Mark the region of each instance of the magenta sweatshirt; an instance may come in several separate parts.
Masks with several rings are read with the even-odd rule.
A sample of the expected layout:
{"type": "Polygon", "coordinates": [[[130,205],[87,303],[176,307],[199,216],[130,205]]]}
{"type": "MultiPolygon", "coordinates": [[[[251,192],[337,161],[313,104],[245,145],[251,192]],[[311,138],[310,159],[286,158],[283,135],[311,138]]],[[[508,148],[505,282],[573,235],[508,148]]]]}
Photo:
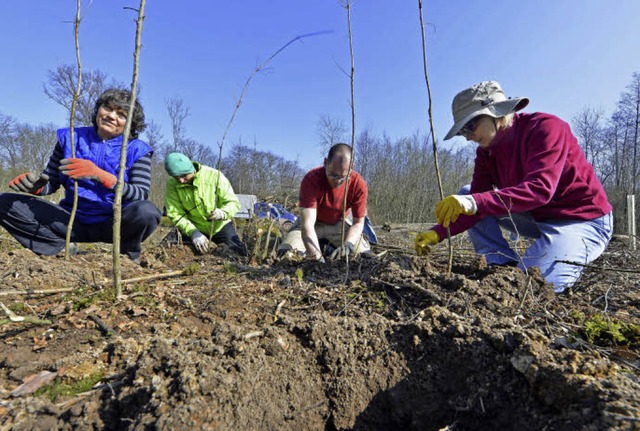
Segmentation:
{"type": "MultiPolygon", "coordinates": [[[[479,210],[472,216],[461,215],[456,222],[450,225],[452,235],[465,231],[483,218],[489,216],[503,216],[512,213],[529,212],[537,221],[560,220],[589,220],[600,217],[613,211],[603,187],[566,122],[553,115],[541,113],[515,114],[513,126],[499,132],[488,148],[477,147],[471,191],[479,210]]],[[[434,227],[442,239],[446,238],[446,229],[439,225],[434,227]]]]}

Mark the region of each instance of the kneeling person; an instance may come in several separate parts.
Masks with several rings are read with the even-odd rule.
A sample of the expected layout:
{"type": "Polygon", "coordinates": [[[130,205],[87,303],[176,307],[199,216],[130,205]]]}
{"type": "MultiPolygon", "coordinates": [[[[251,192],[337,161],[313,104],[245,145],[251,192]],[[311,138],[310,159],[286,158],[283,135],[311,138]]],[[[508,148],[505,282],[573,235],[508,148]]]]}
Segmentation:
{"type": "Polygon", "coordinates": [[[247,255],[245,245],[241,242],[231,222],[232,217],[240,210],[240,204],[229,181],[222,173],[215,169],[190,160],[187,156],[181,153],[170,153],[165,160],[165,168],[170,177],[167,181],[165,204],[168,216],[184,237],[192,242],[196,250],[200,253],[206,253],[209,248],[209,234],[216,244],[225,244],[233,251],[243,256],[247,255]]]}
{"type": "Polygon", "coordinates": [[[328,242],[335,250],[332,257],[357,254],[370,250],[370,245],[362,235],[365,222],[366,206],[368,192],[367,185],[363,177],[355,171],[351,171],[348,186],[346,205],[346,213],[352,212],[353,222],[346,231],[344,243],[342,243],[342,231],[343,209],[348,171],[352,156],[352,148],[346,144],[340,143],[333,146],[324,161],[324,165],[313,169],[304,176],[300,188],[300,196],[301,216],[286,236],[279,250],[279,255],[291,250],[303,253],[314,259],[323,260],[321,242],[328,242]]]}

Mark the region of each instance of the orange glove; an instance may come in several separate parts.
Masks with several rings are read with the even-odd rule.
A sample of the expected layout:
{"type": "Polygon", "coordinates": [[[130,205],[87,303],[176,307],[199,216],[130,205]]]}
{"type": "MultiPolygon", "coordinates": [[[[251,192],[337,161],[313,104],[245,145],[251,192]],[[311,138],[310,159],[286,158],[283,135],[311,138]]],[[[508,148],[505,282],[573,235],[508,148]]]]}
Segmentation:
{"type": "Polygon", "coordinates": [[[117,181],[116,176],[97,167],[94,163],[89,160],[75,158],[61,159],[59,169],[62,174],[66,175],[75,180],[82,179],[88,179],[100,182],[105,187],[109,189],[113,188],[117,181]]]}
{"type": "Polygon", "coordinates": [[[19,175],[9,182],[9,186],[12,190],[20,192],[29,193],[35,195],[39,195],[44,187],[47,183],[49,179],[48,175],[43,173],[38,177],[33,172],[28,172],[19,175]]]}

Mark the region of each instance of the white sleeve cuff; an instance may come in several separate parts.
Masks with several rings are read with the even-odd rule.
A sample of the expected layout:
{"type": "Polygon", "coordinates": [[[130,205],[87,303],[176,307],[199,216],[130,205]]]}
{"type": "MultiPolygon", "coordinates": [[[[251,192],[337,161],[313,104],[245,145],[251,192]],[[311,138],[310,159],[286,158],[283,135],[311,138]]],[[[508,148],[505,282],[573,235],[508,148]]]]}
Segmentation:
{"type": "Polygon", "coordinates": [[[471,215],[477,213],[477,204],[473,196],[469,194],[470,195],[454,195],[457,201],[464,207],[465,213],[471,215]]]}

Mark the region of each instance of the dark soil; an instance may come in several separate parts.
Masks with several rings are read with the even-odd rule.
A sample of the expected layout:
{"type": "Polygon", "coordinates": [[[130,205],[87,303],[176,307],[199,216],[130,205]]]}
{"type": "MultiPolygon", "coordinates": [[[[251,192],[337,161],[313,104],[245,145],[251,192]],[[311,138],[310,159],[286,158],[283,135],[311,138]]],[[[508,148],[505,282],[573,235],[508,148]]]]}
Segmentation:
{"type": "Polygon", "coordinates": [[[12,322],[3,314],[0,351],[0,428],[16,430],[74,429],[149,430],[215,429],[235,430],[640,430],[640,346],[637,338],[588,338],[584,329],[595,314],[620,325],[640,324],[640,252],[629,252],[625,243],[614,241],[569,294],[556,295],[535,270],[528,274],[511,267],[491,267],[473,254],[463,239],[457,239],[451,274],[447,272],[447,243],[441,244],[429,258],[418,258],[412,251],[413,238],[421,226],[392,226],[388,231],[379,229],[381,244],[374,259],[362,257],[346,262],[279,261],[260,265],[235,258],[222,249],[197,257],[186,245],[167,247],[158,241],[167,231],[157,233],[146,243],[141,266],[122,258],[122,278],[127,280],[179,271],[183,274],[124,283],[124,298],[116,301],[112,281],[112,257],[108,245],[81,245],[82,253],[71,257],[39,257],[21,248],[2,232],[0,259],[3,268],[0,302],[27,321],[12,322]],[[34,393],[12,393],[24,380],[43,371],[56,372],[54,380],[34,393]],[[56,389],[93,378],[88,388],[55,393],[56,389]],[[72,292],[20,295],[15,292],[72,288],[72,292]]]}

